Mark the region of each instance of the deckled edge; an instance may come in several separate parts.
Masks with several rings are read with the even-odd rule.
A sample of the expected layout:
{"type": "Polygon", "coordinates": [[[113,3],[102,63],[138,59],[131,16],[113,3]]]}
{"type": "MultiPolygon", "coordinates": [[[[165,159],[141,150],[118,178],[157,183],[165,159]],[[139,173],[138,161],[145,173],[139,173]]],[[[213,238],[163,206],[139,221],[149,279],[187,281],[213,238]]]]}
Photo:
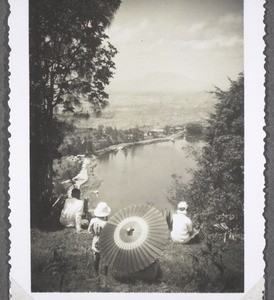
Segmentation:
{"type": "Polygon", "coordinates": [[[9,146],[8,139],[9,135],[8,131],[9,121],[9,109],[8,105],[9,93],[9,67],[8,63],[9,53],[10,52],[8,44],[8,19],[10,11],[8,0],[1,0],[0,3],[0,77],[0,122],[1,126],[0,139],[1,137],[0,146],[0,168],[1,172],[0,181],[0,271],[0,291],[1,299],[5,300],[9,299],[9,288],[10,284],[9,279],[9,272],[10,268],[9,263],[9,253],[10,243],[8,229],[10,226],[8,219],[9,214],[9,210],[8,206],[9,202],[8,188],[9,184],[8,170],[9,164],[8,157],[9,159],[9,146]]]}
{"type": "MultiPolygon", "coordinates": [[[[266,94],[265,99],[265,119],[266,125],[265,130],[266,134],[265,143],[265,150],[264,154],[266,159],[265,174],[265,204],[264,216],[266,220],[266,229],[265,231],[266,245],[264,252],[264,258],[266,263],[265,274],[265,290],[264,299],[274,299],[274,279],[273,272],[274,262],[273,258],[274,250],[274,232],[273,227],[274,217],[274,172],[273,168],[274,160],[274,142],[273,140],[274,130],[274,58],[273,54],[274,48],[274,41],[273,37],[274,29],[274,1],[270,0],[266,0],[265,5],[266,10],[264,20],[266,34],[264,38],[266,44],[265,53],[265,68],[266,72],[265,79],[266,94]]],[[[9,182],[8,172],[9,160],[9,145],[8,141],[9,109],[8,105],[9,93],[8,76],[9,78],[8,63],[9,50],[8,43],[8,29],[7,20],[10,13],[9,5],[7,0],[0,0],[0,120],[1,128],[0,135],[1,139],[0,146],[0,169],[2,170],[0,178],[0,279],[0,295],[2,300],[9,300],[9,289],[10,285],[9,278],[9,258],[8,254],[10,245],[8,230],[10,224],[8,220],[9,212],[8,204],[9,200],[8,188],[9,182]]]]}
{"type": "Polygon", "coordinates": [[[266,125],[264,129],[266,133],[264,154],[266,161],[264,176],[265,174],[265,207],[264,214],[266,227],[265,228],[265,232],[266,246],[264,250],[264,257],[266,265],[265,270],[265,292],[264,299],[274,299],[274,279],[273,272],[274,262],[273,258],[274,250],[274,234],[273,229],[274,203],[274,171],[273,167],[274,163],[274,142],[273,138],[274,134],[274,103],[273,99],[274,93],[274,58],[273,54],[274,48],[274,41],[273,37],[274,29],[274,1],[270,0],[266,0],[264,7],[265,7],[265,16],[264,16],[265,32],[264,40],[266,45],[264,55],[265,53],[265,68],[266,72],[265,79],[265,86],[266,90],[265,97],[265,121],[266,125]]]}

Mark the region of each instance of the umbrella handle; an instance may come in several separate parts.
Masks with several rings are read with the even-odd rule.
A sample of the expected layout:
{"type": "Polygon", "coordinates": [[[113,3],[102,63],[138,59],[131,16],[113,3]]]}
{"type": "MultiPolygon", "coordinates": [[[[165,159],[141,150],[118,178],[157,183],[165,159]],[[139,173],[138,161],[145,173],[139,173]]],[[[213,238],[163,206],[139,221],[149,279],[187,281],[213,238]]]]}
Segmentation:
{"type": "Polygon", "coordinates": [[[135,228],[130,227],[129,228],[128,227],[126,231],[128,236],[132,236],[134,229],[135,228]]]}

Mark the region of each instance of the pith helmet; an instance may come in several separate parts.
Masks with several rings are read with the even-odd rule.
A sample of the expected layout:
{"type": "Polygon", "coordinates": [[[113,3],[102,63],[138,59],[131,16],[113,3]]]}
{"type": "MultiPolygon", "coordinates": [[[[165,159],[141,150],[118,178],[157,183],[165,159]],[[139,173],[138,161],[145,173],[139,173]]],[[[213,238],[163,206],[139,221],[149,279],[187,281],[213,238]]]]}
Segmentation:
{"type": "Polygon", "coordinates": [[[109,216],[110,212],[111,214],[111,208],[106,204],[108,203],[103,202],[99,202],[97,206],[94,211],[94,215],[97,217],[104,217],[109,216]]]}

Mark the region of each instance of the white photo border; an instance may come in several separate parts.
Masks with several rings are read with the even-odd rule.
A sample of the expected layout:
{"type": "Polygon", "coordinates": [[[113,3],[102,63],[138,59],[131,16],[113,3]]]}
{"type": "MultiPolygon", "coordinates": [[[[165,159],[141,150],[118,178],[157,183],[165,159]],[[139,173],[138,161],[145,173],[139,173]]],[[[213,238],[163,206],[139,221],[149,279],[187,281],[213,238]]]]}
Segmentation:
{"type": "MultiPolygon", "coordinates": [[[[10,237],[11,243],[10,254],[11,258],[10,262],[11,266],[10,277],[34,300],[54,299],[75,299],[76,295],[82,299],[103,299],[108,296],[112,297],[117,294],[109,293],[31,293],[31,277],[30,260],[31,256],[30,239],[30,225],[29,158],[29,80],[28,37],[28,0],[10,0],[11,13],[9,19],[9,44],[11,48],[10,57],[10,99],[9,103],[11,111],[9,132],[11,133],[10,144],[10,191],[10,237]]],[[[264,119],[265,94],[264,79],[264,57],[263,53],[265,46],[263,38],[265,34],[263,21],[264,15],[264,1],[258,0],[244,0],[244,63],[245,85],[245,273],[245,293],[183,294],[186,299],[242,299],[254,285],[263,278],[265,265],[263,257],[263,251],[265,246],[264,231],[264,178],[263,174],[265,161],[264,152],[264,143],[265,133],[263,129],[265,124],[264,119]]],[[[181,298],[182,294],[167,294],[154,293],[150,294],[142,294],[142,297],[172,298],[177,299],[181,298]]],[[[118,293],[119,299],[137,299],[141,294],[118,293]]]]}

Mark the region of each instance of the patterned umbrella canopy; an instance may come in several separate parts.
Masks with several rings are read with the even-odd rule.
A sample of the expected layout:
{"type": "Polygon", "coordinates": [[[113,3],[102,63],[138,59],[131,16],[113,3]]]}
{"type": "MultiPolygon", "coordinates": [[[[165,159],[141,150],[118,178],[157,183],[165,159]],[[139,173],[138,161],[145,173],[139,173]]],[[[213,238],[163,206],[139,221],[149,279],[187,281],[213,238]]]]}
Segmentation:
{"type": "Polygon", "coordinates": [[[100,237],[99,248],[100,246],[102,260],[107,264],[110,269],[121,273],[128,274],[144,269],[152,264],[160,254],[166,243],[168,235],[168,230],[166,221],[160,211],[153,207],[146,205],[134,205],[125,208],[119,211],[112,216],[102,231],[100,237]]]}

